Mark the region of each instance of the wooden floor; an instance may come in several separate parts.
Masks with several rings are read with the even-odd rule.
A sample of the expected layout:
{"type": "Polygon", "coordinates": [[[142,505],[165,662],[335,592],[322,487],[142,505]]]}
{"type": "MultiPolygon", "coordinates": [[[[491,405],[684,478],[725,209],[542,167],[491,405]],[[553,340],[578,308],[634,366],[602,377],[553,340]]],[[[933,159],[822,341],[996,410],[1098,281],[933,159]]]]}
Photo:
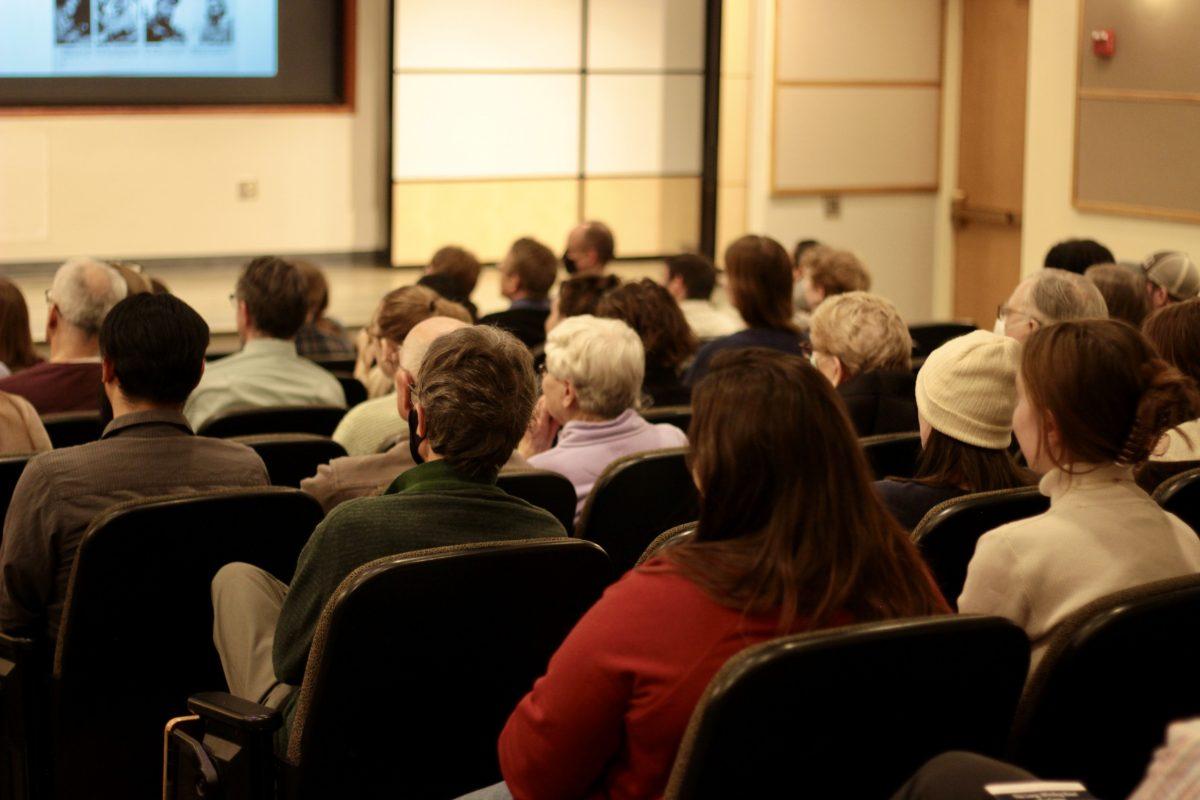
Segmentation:
{"type": "MultiPolygon", "coordinates": [[[[148,267],[145,271],[166,283],[173,293],[194,307],[208,323],[213,334],[213,348],[227,350],[236,348],[234,310],[230,297],[243,261],[215,262],[206,260],[193,265],[181,264],[148,267]]],[[[422,276],[419,270],[357,264],[340,264],[332,260],[322,264],[330,286],[330,307],[328,315],[350,328],[357,328],[368,322],[381,297],[393,288],[413,284],[422,276]]],[[[47,312],[44,294],[51,284],[54,267],[8,270],[0,265],[0,272],[15,282],[24,294],[29,307],[31,327],[36,341],[43,342],[47,312]]],[[[499,272],[493,267],[485,267],[472,297],[481,315],[507,307],[507,302],[499,293],[499,272]]],[[[624,280],[646,277],[662,280],[662,261],[640,261],[615,264],[610,269],[624,280]]]]}

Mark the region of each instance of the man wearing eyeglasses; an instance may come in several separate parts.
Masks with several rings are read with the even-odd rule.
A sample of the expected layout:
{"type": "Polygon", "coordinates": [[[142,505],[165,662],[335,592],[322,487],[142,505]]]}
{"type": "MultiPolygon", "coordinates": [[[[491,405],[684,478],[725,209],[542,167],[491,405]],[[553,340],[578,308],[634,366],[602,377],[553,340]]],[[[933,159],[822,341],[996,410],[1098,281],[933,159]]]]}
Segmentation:
{"type": "Polygon", "coordinates": [[[1007,301],[998,308],[995,332],[1023,342],[1039,327],[1068,320],[1081,319],[1108,318],[1107,306],[1098,288],[1083,276],[1058,269],[1045,268],[1020,282],[1007,301]]]}

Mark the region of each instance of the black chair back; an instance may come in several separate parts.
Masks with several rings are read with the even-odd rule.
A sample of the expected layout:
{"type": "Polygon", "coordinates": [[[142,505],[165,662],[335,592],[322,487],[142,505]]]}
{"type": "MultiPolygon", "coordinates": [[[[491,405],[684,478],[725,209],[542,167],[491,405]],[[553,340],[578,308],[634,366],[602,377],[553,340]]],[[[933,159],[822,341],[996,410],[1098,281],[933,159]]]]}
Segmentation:
{"type": "Polygon", "coordinates": [[[1097,798],[1112,800],[1128,797],[1142,777],[1170,722],[1200,715],[1200,638],[1193,635],[1200,615],[1200,576],[1193,575],[1138,587],[1101,598],[1061,622],[1027,688],[1014,727],[1010,757],[1044,779],[1068,778],[1082,781],[1097,798]]]}
{"type": "Polygon", "coordinates": [[[549,659],[578,619],[599,596],[611,570],[604,552],[592,543],[563,537],[454,546],[414,552],[373,561],[348,575],[324,609],[316,631],[291,730],[287,758],[296,768],[294,782],[300,797],[398,797],[451,798],[501,779],[495,743],[512,709],[545,670],[549,659]]]}
{"type": "Polygon", "coordinates": [[[698,524],[697,522],[690,522],[665,531],[654,539],[647,547],[634,565],[639,566],[658,555],[661,551],[668,547],[688,539],[694,535],[698,524]]]}
{"type": "Polygon", "coordinates": [[[909,331],[913,341],[913,354],[915,358],[923,359],[943,344],[951,339],[973,332],[977,327],[973,324],[962,322],[935,322],[910,325],[909,331]]]}
{"type": "Polygon", "coordinates": [[[318,357],[310,359],[325,369],[333,373],[347,373],[352,374],[356,366],[356,362],[355,358],[340,357],[318,357]]]}
{"type": "Polygon", "coordinates": [[[781,796],[780,787],[793,786],[795,795],[816,798],[888,798],[928,759],[948,750],[966,750],[994,756],[1001,754],[1028,667],[1029,643],[1022,629],[999,617],[946,616],[870,623],[786,637],[752,647],[731,658],[710,683],[695,710],[677,756],[665,797],[674,800],[781,796]]]}
{"type": "Polygon", "coordinates": [[[947,601],[954,608],[964,586],[969,563],[973,556],[978,539],[990,530],[1013,521],[1037,515],[1049,509],[1049,499],[1040,493],[1036,486],[965,495],[942,502],[931,509],[913,531],[913,538],[947,601]]]}
{"type": "Polygon", "coordinates": [[[333,373],[334,377],[338,380],[343,390],[348,408],[351,408],[368,399],[368,393],[366,388],[363,383],[354,376],[352,371],[338,371],[333,373]]]}
{"type": "Polygon", "coordinates": [[[161,790],[162,729],[166,719],[185,713],[189,694],[225,684],[223,672],[212,642],[213,619],[210,584],[215,573],[226,563],[241,561],[256,565],[289,582],[302,547],[323,515],[317,500],[298,490],[269,487],[135,501],[118,505],[98,516],[78,547],[53,664],[54,709],[53,716],[55,789],[57,797],[149,797],[161,790]]]}
{"type": "Polygon", "coordinates": [[[577,528],[578,535],[601,545],[612,561],[617,577],[634,566],[648,545],[663,531],[696,519],[699,515],[699,497],[686,462],[686,448],[672,448],[631,455],[614,461],[598,479],[582,510],[577,528]]]}
{"type": "Polygon", "coordinates": [[[656,424],[672,424],[687,434],[692,415],[691,405],[677,405],[645,408],[640,412],[641,416],[649,422],[656,424]]]}
{"type": "Polygon", "coordinates": [[[905,433],[883,434],[864,437],[859,440],[875,478],[879,480],[889,477],[911,478],[915,473],[916,463],[921,451],[920,433],[916,432],[904,432],[905,433]]]}
{"type": "Polygon", "coordinates": [[[577,499],[574,487],[565,476],[551,470],[527,470],[501,473],[496,484],[507,493],[551,513],[561,523],[568,534],[573,531],[577,499]]]}
{"type": "Polygon", "coordinates": [[[1153,497],[1163,508],[1177,516],[1200,534],[1200,467],[1174,476],[1163,483],[1154,491],[1153,497]]]}
{"type": "Polygon", "coordinates": [[[85,412],[65,412],[48,414],[40,417],[54,448],[58,449],[98,441],[103,431],[104,425],[102,424],[101,415],[98,411],[89,411],[85,412]]]}
{"type": "Polygon", "coordinates": [[[267,469],[272,485],[298,488],[302,480],[316,474],[318,466],[329,463],[333,459],[347,454],[343,446],[328,437],[298,433],[252,435],[231,438],[236,441],[251,447],[262,459],[267,469]]]}
{"type": "Polygon", "coordinates": [[[0,534],[2,534],[3,524],[16,486],[29,460],[33,458],[33,454],[0,457],[0,534]]]}
{"type": "Polygon", "coordinates": [[[1168,462],[1162,461],[1145,461],[1135,469],[1136,483],[1148,493],[1153,495],[1159,487],[1171,478],[1182,473],[1200,468],[1200,460],[1189,460],[1168,462]]]}
{"type": "Polygon", "coordinates": [[[331,436],[347,409],[336,406],[281,406],[231,410],[217,414],[205,421],[196,434],[224,438],[273,433],[307,433],[322,436],[331,436]]]}

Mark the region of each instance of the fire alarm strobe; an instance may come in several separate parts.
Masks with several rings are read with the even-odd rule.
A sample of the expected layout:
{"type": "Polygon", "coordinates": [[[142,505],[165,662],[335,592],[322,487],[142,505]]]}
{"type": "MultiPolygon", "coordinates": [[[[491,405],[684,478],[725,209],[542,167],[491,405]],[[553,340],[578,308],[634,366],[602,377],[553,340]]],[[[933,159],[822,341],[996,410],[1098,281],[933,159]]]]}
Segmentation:
{"type": "Polygon", "coordinates": [[[1094,55],[1101,58],[1110,58],[1114,56],[1115,52],[1115,31],[1111,29],[1099,29],[1091,31],[1091,37],[1094,55]]]}

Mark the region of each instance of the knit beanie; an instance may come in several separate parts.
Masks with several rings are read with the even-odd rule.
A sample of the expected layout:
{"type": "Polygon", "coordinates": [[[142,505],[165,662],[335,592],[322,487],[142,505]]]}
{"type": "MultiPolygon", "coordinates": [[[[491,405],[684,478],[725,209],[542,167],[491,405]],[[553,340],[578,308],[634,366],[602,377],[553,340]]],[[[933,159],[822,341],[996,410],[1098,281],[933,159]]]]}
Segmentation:
{"type": "Polygon", "coordinates": [[[1004,449],[1010,445],[1012,417],[1016,402],[1016,375],[1019,363],[1019,344],[1013,339],[983,330],[978,331],[950,340],[932,352],[919,371],[916,381],[916,402],[919,413],[933,429],[964,443],[990,449],[1004,449]]]}

